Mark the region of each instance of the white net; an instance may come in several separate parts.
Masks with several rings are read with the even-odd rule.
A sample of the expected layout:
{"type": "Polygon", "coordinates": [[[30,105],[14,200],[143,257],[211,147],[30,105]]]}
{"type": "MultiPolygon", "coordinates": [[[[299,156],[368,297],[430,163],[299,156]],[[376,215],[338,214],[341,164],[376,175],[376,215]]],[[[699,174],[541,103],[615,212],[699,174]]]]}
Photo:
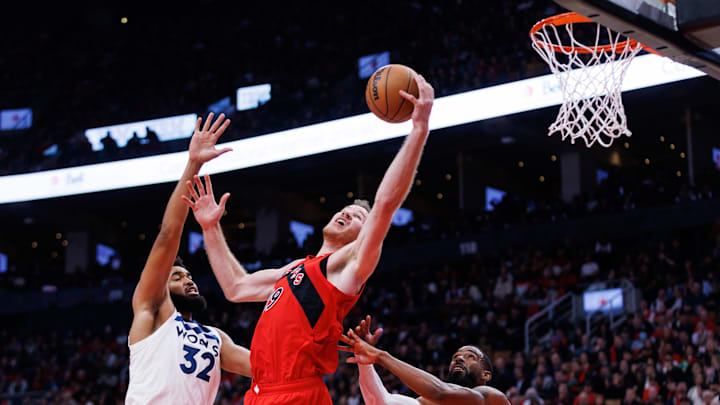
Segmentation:
{"type": "Polygon", "coordinates": [[[582,139],[588,148],[597,143],[604,147],[610,147],[614,140],[624,135],[631,136],[631,132],[627,127],[626,118],[621,98],[622,84],[628,67],[634,56],[642,49],[642,45],[595,23],[596,27],[594,44],[588,45],[575,40],[572,23],[564,24],[565,32],[562,36],[555,24],[546,24],[533,34],[533,47],[548,64],[559,82],[563,97],[563,101],[556,120],[549,128],[549,136],[559,132],[564,140],[568,138],[574,144],[576,140],[582,139]]]}

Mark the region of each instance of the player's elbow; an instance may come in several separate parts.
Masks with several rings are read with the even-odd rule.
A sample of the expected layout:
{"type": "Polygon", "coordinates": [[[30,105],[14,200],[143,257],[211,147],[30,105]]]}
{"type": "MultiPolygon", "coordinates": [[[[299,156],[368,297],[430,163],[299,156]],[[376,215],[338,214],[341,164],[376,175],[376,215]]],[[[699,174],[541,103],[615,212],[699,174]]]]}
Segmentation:
{"type": "Polygon", "coordinates": [[[221,285],[221,288],[225,297],[228,301],[236,303],[244,301],[244,297],[243,293],[246,288],[242,285],[242,281],[237,281],[228,286],[229,285],[221,285]]]}
{"type": "Polygon", "coordinates": [[[227,292],[224,294],[226,299],[231,302],[236,303],[248,302],[249,301],[246,296],[243,295],[235,292],[227,292]]]}
{"type": "Polygon", "coordinates": [[[162,302],[163,296],[157,297],[149,296],[146,294],[140,293],[137,289],[134,293],[131,301],[131,305],[134,313],[136,314],[144,311],[148,311],[154,313],[158,310],[162,302]]]}
{"type": "Polygon", "coordinates": [[[170,224],[163,223],[159,232],[156,238],[156,243],[163,244],[163,243],[175,241],[180,239],[182,234],[182,226],[178,227],[170,224]]]}
{"type": "Polygon", "coordinates": [[[378,218],[386,220],[389,224],[395,212],[402,204],[404,196],[400,195],[398,196],[389,196],[385,197],[379,196],[374,201],[372,210],[375,216],[378,218]]]}
{"type": "Polygon", "coordinates": [[[223,289],[223,292],[226,299],[227,300],[234,303],[240,302],[240,297],[237,296],[234,292],[223,289]]]}
{"type": "Polygon", "coordinates": [[[246,302],[264,302],[270,294],[263,295],[262,290],[260,287],[247,278],[243,278],[234,282],[230,286],[224,287],[221,286],[226,299],[231,302],[237,303],[246,302]]]}
{"type": "Polygon", "coordinates": [[[182,234],[183,230],[184,222],[175,220],[165,220],[160,224],[160,229],[158,233],[158,237],[174,237],[182,234]]]}

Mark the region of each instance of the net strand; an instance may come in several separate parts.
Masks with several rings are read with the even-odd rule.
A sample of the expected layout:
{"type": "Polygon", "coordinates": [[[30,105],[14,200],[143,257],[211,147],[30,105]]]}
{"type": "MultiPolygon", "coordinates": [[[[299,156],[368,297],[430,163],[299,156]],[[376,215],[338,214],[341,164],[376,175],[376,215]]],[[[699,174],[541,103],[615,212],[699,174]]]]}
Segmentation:
{"type": "Polygon", "coordinates": [[[534,34],[533,47],[548,65],[560,84],[563,100],[557,117],[554,123],[550,125],[548,136],[560,132],[563,141],[569,138],[573,145],[580,137],[588,148],[597,143],[606,148],[611,146],[614,140],[624,135],[629,137],[633,133],[628,129],[621,96],[622,92],[622,84],[631,60],[642,50],[642,45],[633,41],[628,41],[619,33],[615,34],[609,29],[596,24],[594,46],[589,46],[577,40],[573,34],[573,23],[564,25],[569,41],[569,45],[564,45],[557,27],[548,23],[534,34]],[[600,48],[604,32],[611,44],[606,51],[600,48]],[[553,48],[552,43],[561,46],[553,48]]]}

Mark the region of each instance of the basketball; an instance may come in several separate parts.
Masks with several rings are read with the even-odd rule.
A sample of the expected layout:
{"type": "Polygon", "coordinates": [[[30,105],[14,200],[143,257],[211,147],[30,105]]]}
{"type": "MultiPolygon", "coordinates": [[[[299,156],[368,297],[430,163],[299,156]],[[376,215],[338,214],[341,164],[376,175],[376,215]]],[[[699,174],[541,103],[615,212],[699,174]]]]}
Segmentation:
{"type": "Polygon", "coordinates": [[[414,107],[412,103],[400,95],[399,91],[403,90],[416,97],[419,95],[417,83],[415,79],[415,72],[410,68],[406,66],[397,64],[391,64],[382,67],[375,71],[369,79],[366,89],[366,102],[369,108],[376,116],[385,121],[393,123],[398,123],[406,121],[411,118],[414,107]]]}

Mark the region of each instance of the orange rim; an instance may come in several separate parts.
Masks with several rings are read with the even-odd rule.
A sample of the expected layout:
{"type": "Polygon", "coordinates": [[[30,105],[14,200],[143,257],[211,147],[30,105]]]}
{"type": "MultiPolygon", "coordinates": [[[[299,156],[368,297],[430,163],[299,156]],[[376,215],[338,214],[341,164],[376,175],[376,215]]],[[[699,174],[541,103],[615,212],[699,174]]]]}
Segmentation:
{"type": "Polygon", "coordinates": [[[587,54],[601,52],[612,52],[613,50],[617,53],[622,53],[627,45],[634,47],[639,44],[644,50],[655,54],[661,56],[657,51],[632,39],[625,40],[614,45],[587,46],[588,49],[580,47],[566,46],[551,44],[545,42],[537,38],[536,34],[539,30],[548,25],[561,26],[576,23],[594,23],[596,22],[575,12],[569,12],[546,18],[540,21],[533,26],[530,31],[530,36],[532,41],[546,48],[551,48],[556,52],[570,53],[574,52],[582,54],[587,54]]]}

